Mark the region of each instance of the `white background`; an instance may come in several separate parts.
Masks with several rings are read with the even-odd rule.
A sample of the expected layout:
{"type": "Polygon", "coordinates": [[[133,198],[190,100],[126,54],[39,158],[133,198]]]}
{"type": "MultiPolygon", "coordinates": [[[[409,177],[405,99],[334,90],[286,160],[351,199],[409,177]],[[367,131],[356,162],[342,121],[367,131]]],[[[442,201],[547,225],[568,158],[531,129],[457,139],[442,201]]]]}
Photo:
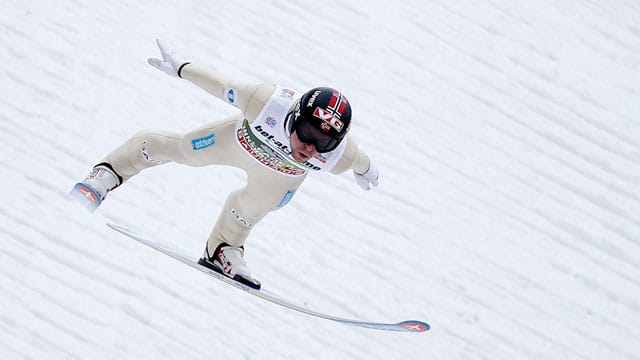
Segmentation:
{"type": "Polygon", "coordinates": [[[640,5],[633,1],[371,1],[350,2],[228,1],[4,1],[0,17],[0,358],[123,359],[163,358],[302,359],[634,359],[640,352],[640,101],[640,5]],[[310,176],[289,205],[258,224],[247,243],[247,261],[264,286],[310,308],[345,317],[391,322],[414,318],[430,322],[432,330],[418,335],[353,328],[288,311],[238,291],[109,230],[103,224],[110,220],[173,243],[197,259],[228,192],[243,185],[244,173],[225,167],[190,168],[173,164],[147,170],[110,195],[96,215],[88,215],[66,199],[67,192],[107,153],[140,129],[184,132],[232,113],[234,109],[183,80],[171,78],[147,65],[146,58],[159,55],[154,41],[159,36],[189,58],[241,78],[290,86],[302,90],[321,85],[339,88],[350,98],[354,114],[353,135],[382,170],[381,186],[367,194],[356,185],[351,174],[310,176]]]}

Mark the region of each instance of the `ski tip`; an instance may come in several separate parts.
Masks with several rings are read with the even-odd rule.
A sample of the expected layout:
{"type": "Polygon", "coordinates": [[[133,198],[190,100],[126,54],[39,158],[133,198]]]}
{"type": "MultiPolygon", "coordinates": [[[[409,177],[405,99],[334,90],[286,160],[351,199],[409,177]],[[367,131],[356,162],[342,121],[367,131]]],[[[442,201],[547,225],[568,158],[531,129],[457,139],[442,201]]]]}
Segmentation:
{"type": "Polygon", "coordinates": [[[72,199],[77,201],[81,203],[85,208],[91,212],[95,212],[100,205],[102,200],[98,193],[88,185],[81,183],[77,183],[73,188],[69,194],[72,199]]]}
{"type": "Polygon", "coordinates": [[[430,329],[430,325],[425,322],[414,320],[407,320],[409,321],[404,321],[397,324],[401,329],[402,327],[402,331],[409,332],[424,332],[429,330],[430,329]]]}

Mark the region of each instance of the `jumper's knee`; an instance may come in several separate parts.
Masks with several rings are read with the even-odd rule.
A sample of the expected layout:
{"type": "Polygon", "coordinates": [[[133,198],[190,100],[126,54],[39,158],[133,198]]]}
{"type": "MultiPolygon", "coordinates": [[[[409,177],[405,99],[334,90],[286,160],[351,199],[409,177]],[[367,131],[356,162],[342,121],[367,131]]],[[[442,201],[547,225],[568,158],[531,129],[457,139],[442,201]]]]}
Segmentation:
{"type": "Polygon", "coordinates": [[[171,161],[179,161],[182,157],[178,145],[180,137],[179,135],[149,132],[143,131],[135,135],[108,155],[104,161],[112,165],[116,172],[122,175],[125,180],[135,175],[144,169],[171,161]]]}

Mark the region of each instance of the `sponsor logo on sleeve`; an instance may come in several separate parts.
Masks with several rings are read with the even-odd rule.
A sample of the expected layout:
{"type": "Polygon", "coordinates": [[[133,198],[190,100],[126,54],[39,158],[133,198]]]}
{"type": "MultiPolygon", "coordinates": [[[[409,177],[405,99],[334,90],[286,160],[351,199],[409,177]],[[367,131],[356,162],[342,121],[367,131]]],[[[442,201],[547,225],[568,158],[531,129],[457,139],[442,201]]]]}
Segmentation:
{"type": "Polygon", "coordinates": [[[227,101],[231,104],[235,104],[236,102],[236,93],[234,89],[232,88],[228,88],[226,91],[226,97],[227,101]]]}
{"type": "Polygon", "coordinates": [[[281,201],[278,206],[278,208],[280,208],[288,204],[293,197],[296,191],[294,190],[289,190],[285,195],[281,201]]]}
{"type": "Polygon", "coordinates": [[[215,144],[215,134],[212,134],[201,138],[193,139],[192,140],[192,147],[194,151],[202,150],[203,149],[207,148],[215,144]]]}

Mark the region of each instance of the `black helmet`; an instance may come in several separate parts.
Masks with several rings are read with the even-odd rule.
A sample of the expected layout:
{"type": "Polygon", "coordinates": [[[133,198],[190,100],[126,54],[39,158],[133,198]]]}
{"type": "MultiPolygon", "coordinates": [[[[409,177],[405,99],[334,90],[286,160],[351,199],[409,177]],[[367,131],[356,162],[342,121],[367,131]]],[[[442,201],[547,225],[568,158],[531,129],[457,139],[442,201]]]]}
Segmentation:
{"type": "Polygon", "coordinates": [[[351,107],[346,97],[339,91],[335,89],[327,87],[318,87],[305,92],[299,100],[293,104],[287,117],[289,134],[291,134],[295,131],[302,142],[315,145],[317,152],[324,153],[334,150],[344,138],[348,132],[351,120],[351,107]]]}

